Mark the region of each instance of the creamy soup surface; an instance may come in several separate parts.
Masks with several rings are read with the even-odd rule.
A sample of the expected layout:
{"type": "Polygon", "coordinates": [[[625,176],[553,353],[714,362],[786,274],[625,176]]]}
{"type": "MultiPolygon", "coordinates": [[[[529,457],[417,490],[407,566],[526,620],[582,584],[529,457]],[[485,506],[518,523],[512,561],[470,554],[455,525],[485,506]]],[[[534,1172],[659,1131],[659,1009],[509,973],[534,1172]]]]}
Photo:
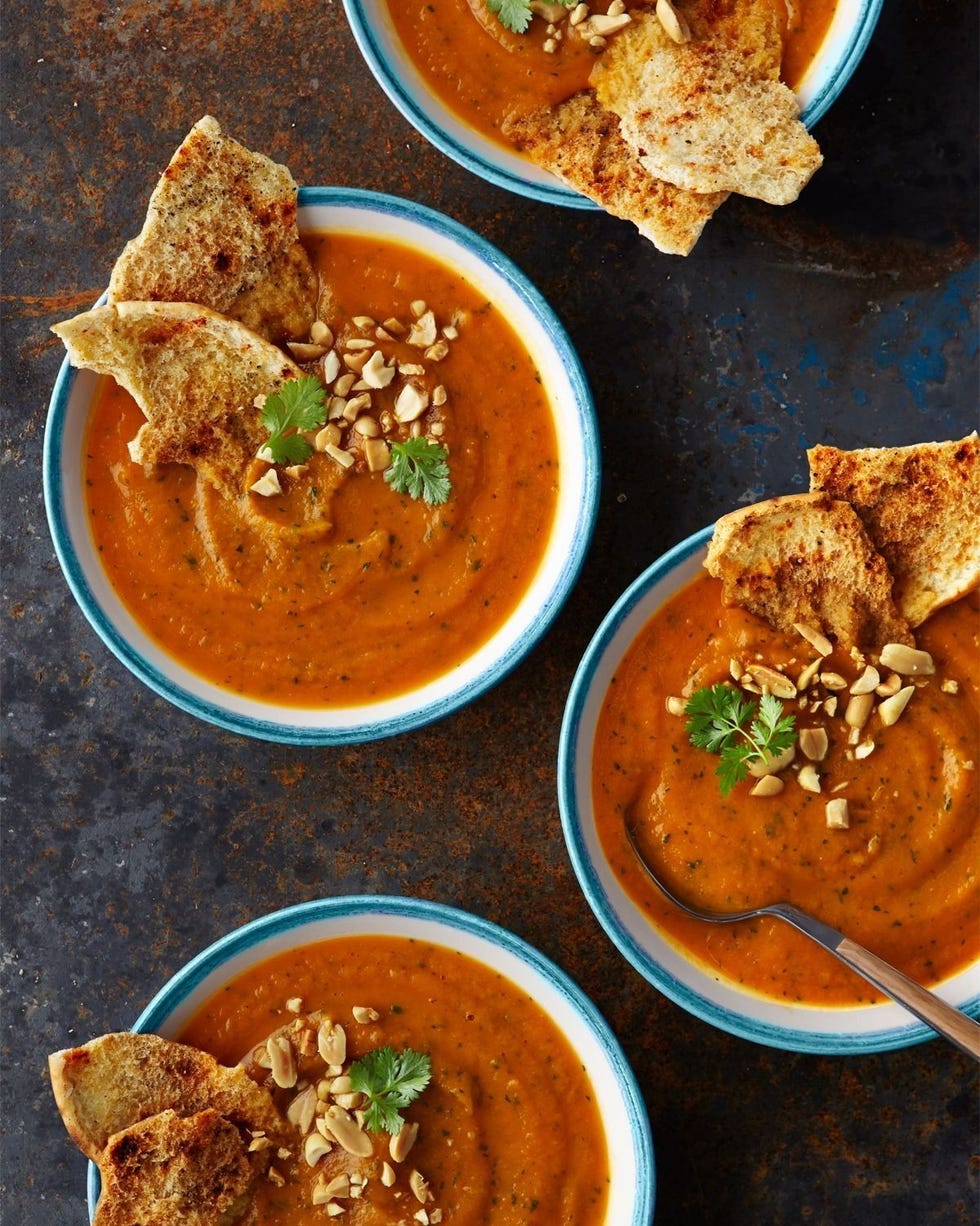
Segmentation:
{"type": "MultiPolygon", "coordinates": [[[[522,1226],[538,1222],[554,1226],[603,1226],[609,1179],[606,1141],[590,1082],[576,1053],[539,1005],[513,983],[481,963],[442,946],[390,935],[327,940],[279,954],[234,979],[199,1010],[179,1037],[233,1065],[290,1019],[287,1001],[306,1012],[319,1011],[343,1027],[350,1060],[385,1046],[427,1053],[431,1060],[431,1083],[404,1112],[405,1121],[418,1125],[417,1140],[403,1163],[388,1162],[396,1176],[388,1187],[381,1176],[389,1152],[388,1135],[377,1134],[371,1156],[357,1160],[337,1146],[312,1168],[295,1157],[274,1160],[283,1185],[265,1181],[260,1188],[259,1217],[262,1226],[320,1226],[326,1210],[311,1203],[313,1185],[342,1174],[367,1176],[362,1194],[340,1199],[350,1226],[414,1226],[419,1208],[446,1226],[522,1226]],[[410,1171],[419,1170],[432,1196],[422,1207],[409,1189],[410,1171]],[[378,1016],[358,1023],[353,1011],[367,1008],[378,1016]]],[[[297,1091],[277,1091],[285,1110],[297,1091]]]]}
{"type": "MultiPolygon", "coordinates": [[[[546,51],[547,32],[544,22],[533,22],[526,34],[511,33],[488,8],[484,0],[386,0],[389,20],[418,71],[435,94],[467,124],[498,144],[509,147],[500,127],[510,114],[522,114],[561,102],[586,87],[597,53],[582,38],[564,37],[553,51],[546,51]]],[[[798,0],[790,6],[782,0],[772,0],[784,30],[783,79],[792,87],[799,83],[826,35],[836,7],[836,0],[798,0]]],[[[613,0],[590,4],[590,12],[604,14],[613,0]]],[[[626,9],[643,7],[634,0],[627,0],[626,9]]]]}
{"type": "MultiPolygon", "coordinates": [[[[817,795],[799,786],[791,769],[779,796],[750,796],[751,779],[722,797],[714,756],[689,744],[684,719],[667,711],[665,698],[727,680],[732,658],[805,663],[804,640],[778,633],[744,611],[722,607],[719,582],[706,576],[698,578],[656,613],[630,648],[615,674],[598,721],[593,760],[593,805],[603,850],[625,888],[658,927],[711,971],[771,998],[811,1004],[856,1004],[878,998],[868,984],[789,925],[771,917],[724,927],[688,919],[667,903],[639,868],[623,829],[629,817],[650,860],[679,896],[697,905],[733,911],[777,901],[793,902],[930,987],[980,958],[980,830],[977,781],[980,764],[980,711],[977,674],[980,657],[980,608],[976,593],[936,613],[916,634],[918,645],[932,653],[937,670],[891,728],[872,724],[861,740],[874,743],[874,752],[859,761],[844,734],[831,723],[830,750],[819,766],[823,790],[817,795]],[[825,807],[834,794],[848,798],[850,828],[828,829],[825,807]]],[[[855,666],[839,652],[826,666],[847,675],[855,666]]],[[[822,722],[798,711],[798,727],[822,722]]]]}
{"type": "Polygon", "coordinates": [[[440,440],[447,453],[453,491],[442,506],[393,492],[382,471],[346,471],[327,454],[316,453],[295,481],[285,476],[282,496],[260,497],[244,486],[239,499],[225,498],[184,465],[144,468],[130,461],[127,445],[144,420],[133,400],[110,380],[103,380],[87,433],[85,478],[90,527],[102,562],[119,597],[153,638],[182,663],[221,687],[249,697],[299,706],[326,707],[363,703],[404,693],[455,667],[498,629],[525,594],[541,561],[557,505],[559,474],[557,439],[548,393],[528,352],[500,311],[458,273],[419,251],[369,235],[335,234],[305,236],[321,281],[321,315],[337,335],[380,345],[389,361],[416,364],[420,353],[395,336],[381,342],[357,320],[413,319],[412,304],[423,301],[453,336],[445,356],[427,367],[432,382],[443,389],[440,440]]]}

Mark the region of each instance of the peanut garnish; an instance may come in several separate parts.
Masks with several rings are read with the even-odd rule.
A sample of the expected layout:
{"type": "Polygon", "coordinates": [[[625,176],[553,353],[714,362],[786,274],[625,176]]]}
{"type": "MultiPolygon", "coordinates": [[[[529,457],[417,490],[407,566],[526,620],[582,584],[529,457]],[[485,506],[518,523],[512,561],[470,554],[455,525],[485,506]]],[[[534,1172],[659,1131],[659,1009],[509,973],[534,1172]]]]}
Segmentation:
{"type": "Polygon", "coordinates": [[[799,785],[806,791],[813,793],[819,794],[822,789],[820,779],[815,767],[812,763],[807,763],[801,767],[797,777],[799,785]]]}
{"type": "Polygon", "coordinates": [[[275,1035],[267,1041],[271,1067],[271,1074],[276,1085],[282,1088],[291,1088],[296,1085],[297,1077],[297,1069],[293,1048],[288,1038],[283,1035],[275,1035]]]}
{"type": "Polygon", "coordinates": [[[346,1033],[340,1024],[334,1024],[328,1019],[321,1023],[318,1032],[318,1048],[320,1056],[324,1063],[328,1065],[343,1065],[346,1061],[346,1033]]]}
{"type": "Polygon", "coordinates": [[[318,1095],[315,1087],[311,1085],[305,1088],[292,1100],[287,1109],[287,1119],[302,1133],[308,1132],[312,1126],[315,1114],[318,1095]]]}
{"type": "Polygon", "coordinates": [[[805,640],[811,644],[821,657],[829,656],[833,650],[832,644],[820,630],[807,624],[799,623],[794,623],[794,628],[805,640]]]}
{"type": "Polygon", "coordinates": [[[829,746],[829,739],[826,729],[821,727],[804,728],[799,731],[799,741],[801,752],[812,761],[822,761],[826,756],[829,746]]]}
{"type": "Polygon", "coordinates": [[[332,1148],[331,1144],[317,1131],[312,1131],[306,1138],[304,1144],[304,1159],[309,1166],[315,1166],[332,1148]]]}
{"type": "Polygon", "coordinates": [[[361,1157],[369,1157],[373,1152],[373,1145],[370,1138],[348,1111],[338,1105],[329,1106],[323,1121],[335,1140],[349,1153],[361,1157]]]}
{"type": "Polygon", "coordinates": [[[657,0],[656,9],[656,15],[662,27],[672,41],[678,44],[684,44],[691,40],[691,30],[686,20],[674,7],[669,0],[657,0]]]}
{"type": "Polygon", "coordinates": [[[392,1160],[397,1163],[404,1161],[414,1144],[418,1134],[418,1122],[406,1122],[397,1134],[392,1136],[389,1143],[389,1154],[392,1160]]]}
{"type": "Polygon", "coordinates": [[[265,497],[274,496],[282,493],[282,489],[276,469],[270,467],[262,476],[250,485],[250,490],[258,495],[265,497]]]}
{"type": "Polygon", "coordinates": [[[862,729],[869,718],[874,705],[874,699],[870,693],[853,694],[848,702],[844,717],[846,724],[853,729],[862,729]]]}
{"type": "Polygon", "coordinates": [[[418,1202],[424,1204],[432,1199],[427,1180],[421,1174],[417,1169],[413,1169],[410,1174],[409,1179],[409,1185],[412,1192],[418,1202]]]}
{"type": "Polygon", "coordinates": [[[880,675],[877,669],[872,665],[866,665],[862,674],[850,687],[850,694],[855,695],[869,694],[874,691],[880,682],[880,675]]]}
{"type": "Polygon", "coordinates": [[[935,671],[933,659],[928,652],[912,648],[904,644],[890,643],[883,647],[880,656],[880,663],[885,667],[903,675],[932,675],[935,671]]]}
{"type": "Polygon", "coordinates": [[[757,684],[763,688],[763,692],[768,692],[781,699],[794,699],[797,695],[797,687],[790,679],[780,672],[763,664],[748,665],[747,671],[757,684]]]}
{"type": "Polygon", "coordinates": [[[903,713],[915,690],[914,686],[910,685],[901,689],[894,695],[883,700],[878,707],[878,713],[882,723],[885,727],[894,725],[903,713]]]}

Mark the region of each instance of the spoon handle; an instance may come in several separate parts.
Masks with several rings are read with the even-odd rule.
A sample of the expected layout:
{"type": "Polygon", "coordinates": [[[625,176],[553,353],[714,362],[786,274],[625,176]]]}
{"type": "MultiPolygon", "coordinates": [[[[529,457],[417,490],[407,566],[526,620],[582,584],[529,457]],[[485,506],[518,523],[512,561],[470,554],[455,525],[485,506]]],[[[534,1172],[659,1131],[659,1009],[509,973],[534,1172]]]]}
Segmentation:
{"type": "Polygon", "coordinates": [[[845,937],[835,951],[839,958],[924,1022],[975,1059],[980,1060],[980,1026],[965,1014],[906,976],[888,963],[855,942],[845,937]]]}
{"type": "Polygon", "coordinates": [[[960,1010],[948,1004],[934,993],[925,988],[867,949],[821,922],[788,906],[778,906],[770,909],[831,951],[842,961],[938,1033],[975,1059],[980,1060],[980,1026],[960,1010]]]}

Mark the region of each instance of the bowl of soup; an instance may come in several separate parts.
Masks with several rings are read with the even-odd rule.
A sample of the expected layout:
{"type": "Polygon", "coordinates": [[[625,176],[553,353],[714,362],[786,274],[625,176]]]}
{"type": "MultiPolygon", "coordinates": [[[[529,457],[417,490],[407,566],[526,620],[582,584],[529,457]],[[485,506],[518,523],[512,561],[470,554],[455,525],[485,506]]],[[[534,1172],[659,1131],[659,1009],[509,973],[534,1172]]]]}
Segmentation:
{"type": "MultiPolygon", "coordinates": [[[[195,956],[150,1002],[133,1027],[205,1049],[226,1065],[249,1059],[269,1035],[286,1027],[292,1034],[310,1016],[341,1030],[345,1049],[342,1067],[384,1048],[428,1057],[430,1082],[404,1112],[404,1122],[417,1132],[408,1163],[389,1163],[390,1184],[376,1177],[381,1158],[366,1154],[362,1212],[378,1223],[395,1223],[420,1210],[406,1180],[409,1165],[426,1178],[426,1219],[472,1226],[517,1226],[529,1220],[574,1221],[577,1226],[649,1226],[655,1206],[655,1166],[648,1121],[635,1078],[613,1034],[594,1006],[565,973],[520,938],[475,915],[429,902],[397,897],[351,896],[304,903],[255,920],[195,956]]],[[[313,1183],[329,1180],[333,1161],[351,1162],[341,1151],[307,1164],[297,1143],[292,1156],[276,1159],[277,1182],[259,1190],[260,1218],[267,1226],[322,1221],[325,1206],[310,1203],[313,1183]]],[[[89,1206],[93,1212],[100,1188],[97,1168],[89,1173],[89,1206]]],[[[279,1094],[284,1112],[304,1088],[299,1082],[279,1094]]],[[[297,1130],[312,1130],[292,1113],[297,1130]]]]}
{"type": "Polygon", "coordinates": [[[44,483],[49,521],[58,557],[77,601],[102,640],[141,681],[185,711],[234,732],[294,744],[347,744],[397,734],[447,715],[484,692],[518,663],[548,628],[573,584],[588,545],[596,513],[600,460],[592,400],[579,361],[556,315],[516,266],[488,243],[447,217],[404,200],[349,189],[309,188],[299,192],[299,231],[320,278],[319,344],[311,348],[333,414],[323,431],[371,432],[357,446],[381,446],[386,456],[371,472],[351,468],[351,451],[326,441],[273,492],[257,481],[238,498],[221,498],[187,464],[135,464],[128,449],[143,419],[134,401],[110,379],[63,365],[52,394],[45,442],[44,483]],[[386,422],[437,461],[433,469],[406,458],[407,482],[393,483],[394,451],[384,442],[386,422]]]}
{"type": "MultiPolygon", "coordinates": [[[[459,164],[493,184],[546,203],[586,209],[597,207],[591,201],[524,157],[501,130],[511,115],[558,104],[587,87],[589,74],[599,49],[575,34],[579,15],[570,4],[556,21],[534,14],[525,33],[508,30],[483,0],[447,0],[436,7],[422,0],[344,0],[348,20],[363,56],[391,102],[417,131],[459,164]]],[[[881,10],[881,0],[798,0],[786,25],[783,77],[798,95],[804,125],[811,128],[837,99],[866,50],[881,10]]],[[[591,15],[605,15],[613,0],[577,7],[591,15]]],[[[643,6],[626,3],[626,10],[643,6]]]]}
{"type": "Polygon", "coordinates": [[[934,1033],[802,934],[774,917],[720,926],[688,918],[670,904],[646,876],[625,833],[628,821],[649,862],[681,899],[722,912],[787,900],[869,949],[973,1016],[980,1014],[980,952],[978,948],[977,713],[977,594],[936,612],[917,632],[918,645],[932,654],[936,671],[915,693],[898,722],[885,728],[874,714],[859,741],[848,741],[843,701],[823,705],[848,690],[859,670],[844,652],[829,657],[786,705],[798,727],[829,727],[829,744],[813,771],[800,747],[771,795],[760,795],[751,776],[724,794],[717,756],[691,744],[684,709],[694,690],[730,682],[736,671],[772,664],[798,679],[820,657],[803,637],[778,633],[743,610],[722,607],[720,583],[703,570],[710,527],[683,541],[655,562],[623,593],[600,626],[578,668],[568,699],[561,735],[558,776],[563,833],[581,886],[597,917],[624,956],[660,991],[697,1017],[732,1034],[787,1050],[839,1054],[889,1050],[926,1040],[934,1033]],[[827,806],[846,797],[850,815],[848,828],[832,828],[827,806]]]}

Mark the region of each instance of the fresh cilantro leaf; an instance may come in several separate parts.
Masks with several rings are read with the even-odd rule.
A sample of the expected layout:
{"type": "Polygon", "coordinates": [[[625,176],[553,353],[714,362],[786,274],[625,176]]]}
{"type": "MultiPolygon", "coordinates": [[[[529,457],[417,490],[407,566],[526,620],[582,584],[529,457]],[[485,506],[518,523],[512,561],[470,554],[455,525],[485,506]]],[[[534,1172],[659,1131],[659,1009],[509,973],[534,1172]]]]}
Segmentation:
{"type": "Polygon", "coordinates": [[[487,6],[490,12],[495,14],[506,28],[515,33],[524,33],[528,26],[532,15],[528,0],[487,0],[487,6]]]}
{"type": "MultiPolygon", "coordinates": [[[[529,0],[487,0],[487,7],[491,13],[497,15],[502,24],[509,30],[515,33],[525,33],[532,17],[532,11],[529,0]]],[[[578,0],[555,0],[567,8],[573,7],[578,0]]]]}
{"type": "Polygon", "coordinates": [[[704,687],[693,694],[684,708],[689,717],[688,728],[690,740],[696,746],[718,754],[728,741],[734,729],[743,726],[754,712],[754,703],[743,699],[741,693],[728,685],[720,684],[713,687],[704,687]]]}
{"type": "Polygon", "coordinates": [[[432,506],[447,502],[452,487],[445,449],[431,440],[420,437],[391,444],[391,465],[384,471],[384,478],[396,492],[406,493],[415,500],[421,498],[432,506]]]}
{"type": "Polygon", "coordinates": [[[727,797],[734,788],[747,776],[749,764],[758,755],[751,745],[744,743],[726,746],[721,752],[719,763],[716,770],[722,795],[727,797]]]}
{"type": "Polygon", "coordinates": [[[262,422],[271,434],[263,449],[274,463],[303,463],[312,453],[312,447],[299,432],[313,429],[323,424],[326,417],[326,402],[324,388],[316,376],[304,376],[297,379],[287,380],[277,392],[267,397],[261,412],[262,422]]]}
{"type": "Polygon", "coordinates": [[[743,697],[742,692],[724,682],[710,687],[703,687],[693,693],[685,706],[689,739],[694,746],[721,755],[716,771],[723,796],[727,796],[746,776],[753,761],[778,756],[793,744],[796,736],[794,715],[784,715],[782,702],[770,694],[763,695],[757,704],[743,697]]]}
{"type": "Polygon", "coordinates": [[[365,1095],[369,1101],[365,1111],[365,1126],[373,1132],[383,1131],[396,1136],[404,1123],[399,1111],[409,1106],[428,1085],[431,1077],[431,1061],[428,1054],[418,1053],[408,1047],[397,1053],[394,1048],[388,1046],[371,1051],[348,1069],[353,1091],[365,1095]]]}

